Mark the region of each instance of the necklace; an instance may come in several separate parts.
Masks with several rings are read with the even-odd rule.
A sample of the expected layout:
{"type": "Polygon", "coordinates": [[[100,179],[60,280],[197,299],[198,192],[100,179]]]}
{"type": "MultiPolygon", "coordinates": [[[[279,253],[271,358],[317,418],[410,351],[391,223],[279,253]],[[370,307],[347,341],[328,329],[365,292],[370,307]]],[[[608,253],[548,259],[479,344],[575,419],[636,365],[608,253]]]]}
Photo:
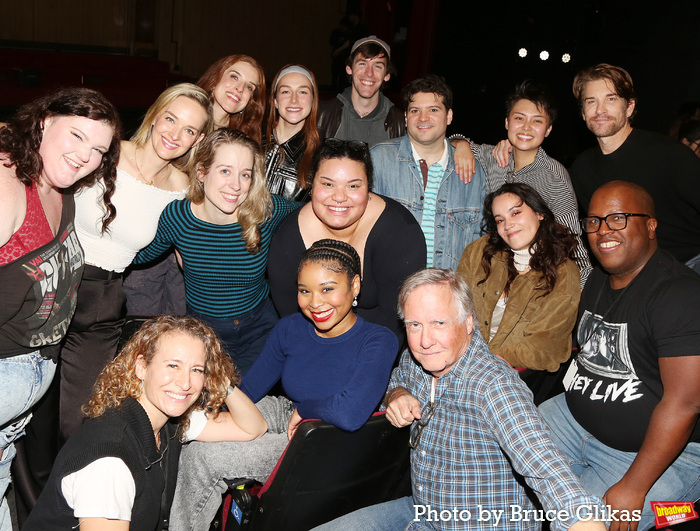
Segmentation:
{"type": "Polygon", "coordinates": [[[164,170],[161,169],[156,172],[151,180],[147,179],[142,172],[138,163],[137,157],[137,153],[140,148],[135,148],[133,158],[135,166],[141,178],[146,185],[153,186],[155,181],[156,176],[164,170]]]}

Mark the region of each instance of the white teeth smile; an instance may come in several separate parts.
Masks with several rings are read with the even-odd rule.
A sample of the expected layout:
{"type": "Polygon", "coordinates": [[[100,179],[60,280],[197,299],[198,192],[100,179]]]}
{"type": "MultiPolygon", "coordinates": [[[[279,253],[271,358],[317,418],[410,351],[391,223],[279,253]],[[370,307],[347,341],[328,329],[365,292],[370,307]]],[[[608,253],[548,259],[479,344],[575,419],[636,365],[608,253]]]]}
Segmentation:
{"type": "Polygon", "coordinates": [[[165,394],[170,397],[177,400],[183,400],[188,396],[185,394],[178,394],[171,392],[166,391],[165,394]]]}
{"type": "Polygon", "coordinates": [[[180,146],[177,145],[177,144],[170,141],[167,138],[163,137],[162,138],[163,142],[167,149],[175,149],[180,146]]]}
{"type": "Polygon", "coordinates": [[[372,81],[360,80],[360,83],[367,86],[372,86],[376,83],[372,81]]]}
{"type": "Polygon", "coordinates": [[[238,197],[238,195],[227,194],[227,193],[222,192],[221,194],[224,198],[225,199],[229,201],[237,201],[238,197]]]}
{"type": "Polygon", "coordinates": [[[518,139],[522,140],[523,141],[528,141],[533,139],[535,137],[528,135],[517,135],[518,139]]]}
{"type": "Polygon", "coordinates": [[[232,93],[228,92],[226,94],[228,98],[232,99],[234,102],[238,103],[240,100],[240,98],[236,95],[232,93]]]}
{"type": "Polygon", "coordinates": [[[346,211],[349,210],[349,207],[345,207],[329,206],[328,208],[332,211],[341,213],[346,211]]]}
{"type": "Polygon", "coordinates": [[[603,242],[598,245],[600,248],[607,249],[614,248],[620,245],[620,242],[609,241],[607,242],[603,242]]]}
{"type": "Polygon", "coordinates": [[[82,167],[83,166],[66,157],[64,157],[64,160],[71,166],[76,169],[78,169],[82,167]]]}
{"type": "Polygon", "coordinates": [[[332,313],[333,309],[330,309],[323,312],[313,312],[316,317],[319,318],[324,318],[328,316],[332,313]]]}

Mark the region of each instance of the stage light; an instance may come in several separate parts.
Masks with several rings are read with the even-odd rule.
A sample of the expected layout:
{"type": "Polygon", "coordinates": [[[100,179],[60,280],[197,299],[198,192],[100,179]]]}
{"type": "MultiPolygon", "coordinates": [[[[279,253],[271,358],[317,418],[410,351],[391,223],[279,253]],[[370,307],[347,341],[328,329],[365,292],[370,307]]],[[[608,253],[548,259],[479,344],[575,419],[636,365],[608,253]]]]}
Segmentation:
{"type": "Polygon", "coordinates": [[[539,58],[544,61],[546,61],[549,57],[549,52],[547,51],[544,51],[540,52],[539,58]]]}
{"type": "Polygon", "coordinates": [[[567,53],[565,53],[564,55],[563,53],[562,59],[561,59],[563,63],[569,63],[571,59],[571,55],[567,53]]]}
{"type": "Polygon", "coordinates": [[[527,52],[528,53],[526,48],[520,48],[518,52],[519,57],[524,58],[527,56],[527,52]]]}

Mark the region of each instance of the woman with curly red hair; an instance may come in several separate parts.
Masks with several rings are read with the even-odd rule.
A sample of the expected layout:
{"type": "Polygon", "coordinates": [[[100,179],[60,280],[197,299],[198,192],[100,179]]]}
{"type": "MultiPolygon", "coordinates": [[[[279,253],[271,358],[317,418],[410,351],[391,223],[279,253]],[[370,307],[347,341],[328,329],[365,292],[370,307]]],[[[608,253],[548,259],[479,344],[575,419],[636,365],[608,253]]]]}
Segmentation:
{"type": "Polygon", "coordinates": [[[168,518],[182,441],[195,439],[205,441],[246,441],[259,437],[267,430],[267,424],[255,406],[237,387],[238,380],[234,367],[213,331],[198,320],[184,316],[162,316],[146,322],[111,363],[102,371],[95,385],[92,397],[84,410],[88,419],[62,449],[56,461],[47,485],[23,528],[27,530],[62,529],[130,529],[156,530],[168,518]],[[219,413],[224,402],[229,412],[219,413]]]}

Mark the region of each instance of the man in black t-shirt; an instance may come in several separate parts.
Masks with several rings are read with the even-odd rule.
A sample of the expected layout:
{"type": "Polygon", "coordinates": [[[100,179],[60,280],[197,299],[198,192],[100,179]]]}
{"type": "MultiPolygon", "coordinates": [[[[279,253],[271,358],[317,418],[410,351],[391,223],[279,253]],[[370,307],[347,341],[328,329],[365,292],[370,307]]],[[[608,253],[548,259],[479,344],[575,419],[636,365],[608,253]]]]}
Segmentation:
{"type": "MultiPolygon", "coordinates": [[[[700,261],[700,161],[693,153],[678,142],[656,133],[632,127],[632,120],[637,110],[637,99],[630,74],[620,67],[603,63],[579,72],[573,81],[573,92],[580,105],[582,116],[588,128],[596,137],[597,145],[583,152],[569,169],[581,212],[585,212],[593,192],[601,185],[612,180],[627,180],[647,189],[656,204],[659,223],[657,234],[659,244],[681,262],[700,261]]],[[[700,263],[695,270],[700,272],[700,263]]]]}
{"type": "Polygon", "coordinates": [[[657,246],[654,205],[650,195],[640,186],[625,181],[613,181],[598,188],[591,199],[588,217],[581,220],[591,248],[603,269],[596,268],[589,277],[581,297],[577,337],[581,350],[572,363],[564,379],[565,392],[540,406],[540,411],[553,433],[554,440],[570,460],[570,465],[590,494],[601,496],[613,510],[611,531],[630,528],[635,531],[640,517],[639,530],[646,530],[654,524],[650,501],[694,501],[700,497],[700,425],[697,421],[700,407],[700,277],[657,246]]]}

